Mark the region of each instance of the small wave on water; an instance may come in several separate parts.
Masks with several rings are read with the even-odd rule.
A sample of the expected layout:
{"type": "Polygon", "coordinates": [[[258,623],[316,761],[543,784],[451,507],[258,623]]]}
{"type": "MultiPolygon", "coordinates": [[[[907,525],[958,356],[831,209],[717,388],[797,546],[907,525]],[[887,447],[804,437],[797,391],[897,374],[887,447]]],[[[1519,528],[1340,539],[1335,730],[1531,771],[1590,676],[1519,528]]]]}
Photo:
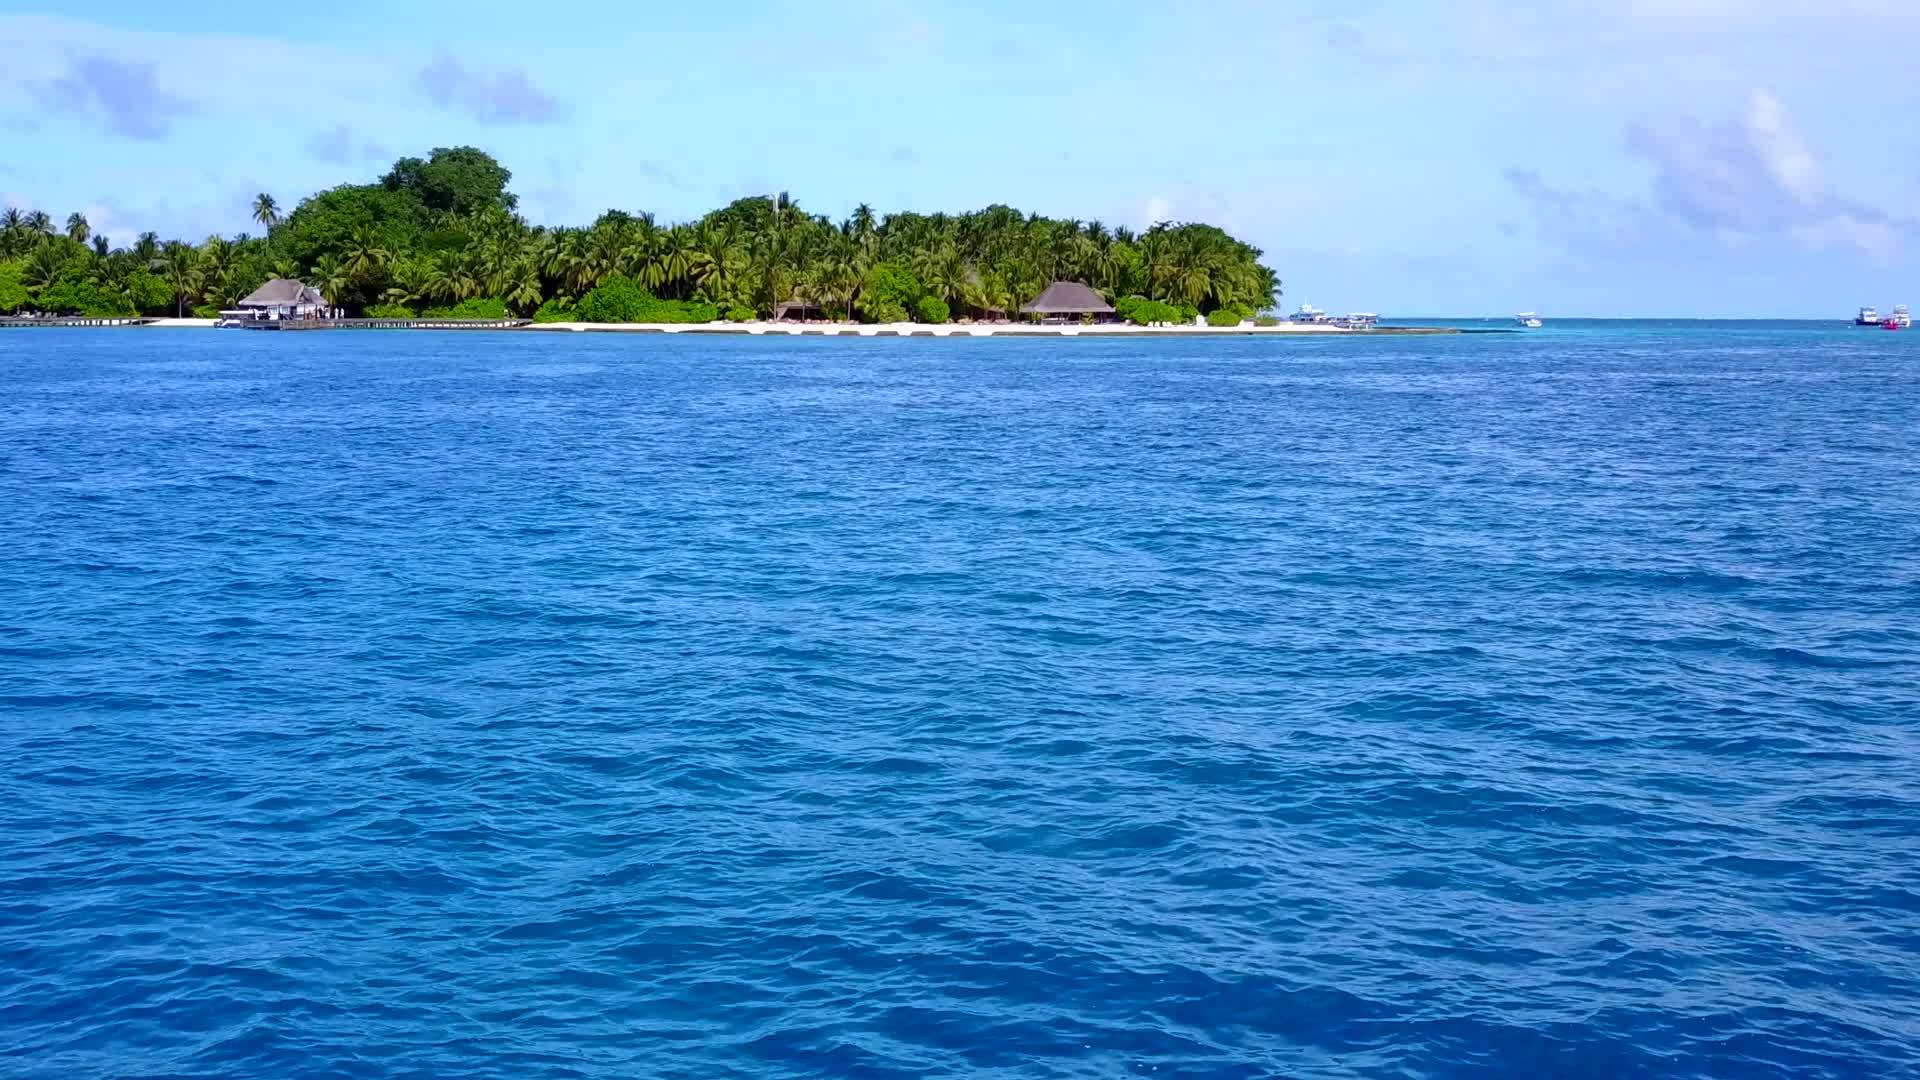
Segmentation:
{"type": "Polygon", "coordinates": [[[1920,638],[1911,627],[1920,591],[1920,358],[1902,336],[1658,327],[1461,339],[931,342],[397,335],[34,334],[0,369],[0,1055],[0,1075],[27,1077],[1421,1077],[1887,1077],[1920,1075],[1920,638]]]}

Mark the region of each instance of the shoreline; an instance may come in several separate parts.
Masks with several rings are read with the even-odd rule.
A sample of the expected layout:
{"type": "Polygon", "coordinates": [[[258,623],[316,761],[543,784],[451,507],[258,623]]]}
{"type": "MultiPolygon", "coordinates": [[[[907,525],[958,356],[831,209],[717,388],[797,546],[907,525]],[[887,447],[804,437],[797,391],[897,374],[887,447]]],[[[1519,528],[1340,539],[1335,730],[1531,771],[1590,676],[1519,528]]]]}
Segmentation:
{"type": "MultiPolygon", "coordinates": [[[[1274,326],[1136,326],[1124,324],[956,324],[895,323],[879,324],[803,323],[759,321],[740,323],[532,323],[508,328],[491,323],[469,327],[451,325],[445,320],[433,320],[433,325],[376,327],[360,325],[313,327],[306,329],[439,330],[450,332],[672,334],[796,337],[970,337],[974,338],[1117,337],[1388,336],[1507,332],[1502,330],[1475,331],[1451,327],[1380,327],[1364,331],[1319,324],[1280,323],[1274,326]]],[[[124,323],[115,328],[186,329],[216,329],[216,320],[191,318],[154,318],[124,323]]],[[[50,324],[42,328],[63,329],[84,327],[50,324]]]]}

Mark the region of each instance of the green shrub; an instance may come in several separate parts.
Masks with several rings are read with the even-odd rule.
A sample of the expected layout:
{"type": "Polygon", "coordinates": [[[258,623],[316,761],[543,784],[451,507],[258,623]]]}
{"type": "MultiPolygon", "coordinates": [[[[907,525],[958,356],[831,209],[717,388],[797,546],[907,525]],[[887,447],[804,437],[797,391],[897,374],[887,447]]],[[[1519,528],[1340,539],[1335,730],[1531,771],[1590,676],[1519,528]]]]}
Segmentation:
{"type": "Polygon", "coordinates": [[[644,321],[643,314],[652,296],[626,277],[614,277],[593,289],[581,298],[576,308],[576,315],[579,321],[598,323],[627,323],[644,321]]]}
{"type": "Polygon", "coordinates": [[[1209,326],[1219,328],[1236,327],[1243,321],[1239,311],[1224,308],[1220,308],[1208,314],[1206,320],[1209,326]]]}
{"type": "Polygon", "coordinates": [[[17,260],[0,261],[0,313],[11,313],[26,306],[30,297],[23,283],[23,264],[17,260]]]}
{"type": "Polygon", "coordinates": [[[914,310],[922,323],[942,324],[948,322],[951,314],[950,306],[945,300],[934,296],[928,296],[921,298],[914,310]]]}
{"type": "Polygon", "coordinates": [[[191,317],[199,319],[219,319],[221,310],[220,306],[211,302],[198,305],[190,310],[191,317]]]}
{"type": "Polygon", "coordinates": [[[863,280],[859,297],[856,306],[866,321],[874,323],[904,322],[925,292],[918,278],[904,267],[893,263],[881,263],[870,268],[863,280]]]}
{"type": "Polygon", "coordinates": [[[545,301],[535,312],[532,318],[535,323],[554,323],[575,321],[576,313],[572,303],[557,297],[545,301]]]}
{"type": "Polygon", "coordinates": [[[503,319],[508,316],[503,299],[487,297],[475,297],[463,301],[451,307],[430,308],[422,313],[422,318],[437,319],[503,319]]]}
{"type": "Polygon", "coordinates": [[[364,317],[375,319],[410,319],[415,318],[415,313],[412,308],[405,305],[388,303],[371,305],[364,310],[364,317]]]}
{"type": "MultiPolygon", "coordinates": [[[[174,295],[170,286],[155,274],[142,270],[126,275],[121,284],[130,301],[139,312],[147,314],[160,313],[171,314],[174,310],[174,295]]],[[[219,305],[209,304],[202,306],[214,308],[214,314],[196,317],[217,318],[219,305]]]]}
{"type": "Polygon", "coordinates": [[[1126,321],[1136,325],[1146,326],[1161,323],[1172,323],[1182,321],[1181,310],[1165,303],[1136,296],[1123,298],[1115,304],[1117,314],[1126,321]]]}
{"type": "Polygon", "coordinates": [[[1275,327],[1279,325],[1281,320],[1273,316],[1259,316],[1254,321],[1256,326],[1263,327],[1275,327]]]}
{"type": "Polygon", "coordinates": [[[719,309],[708,301],[678,301],[660,300],[627,278],[615,276],[583,296],[573,312],[578,321],[600,323],[704,323],[717,321],[720,317],[719,309]]]}
{"type": "Polygon", "coordinates": [[[739,304],[734,304],[727,308],[725,315],[727,321],[738,323],[754,321],[756,314],[752,308],[739,304]]]}
{"type": "Polygon", "coordinates": [[[70,274],[63,274],[58,280],[41,290],[36,306],[48,312],[58,314],[71,314],[86,317],[111,317],[130,316],[137,313],[129,299],[124,295],[70,274]]]}

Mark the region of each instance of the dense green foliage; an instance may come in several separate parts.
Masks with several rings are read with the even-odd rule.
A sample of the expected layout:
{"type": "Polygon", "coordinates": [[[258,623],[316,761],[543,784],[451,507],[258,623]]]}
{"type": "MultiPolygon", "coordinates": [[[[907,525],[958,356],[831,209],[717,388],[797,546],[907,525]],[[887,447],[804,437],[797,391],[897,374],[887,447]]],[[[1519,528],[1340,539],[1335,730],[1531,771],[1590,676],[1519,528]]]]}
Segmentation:
{"type": "Polygon", "coordinates": [[[433,319],[471,319],[494,320],[507,318],[507,312],[505,302],[495,297],[475,297],[462,301],[455,305],[430,308],[423,312],[423,317],[433,319]]]}
{"type": "Polygon", "coordinates": [[[1125,321],[1142,326],[1191,323],[1194,313],[1174,305],[1140,296],[1129,296],[1119,299],[1114,305],[1118,316],[1125,321]]]}
{"type": "Polygon", "coordinates": [[[1214,327],[1234,327],[1239,325],[1249,316],[1241,308],[1221,308],[1209,313],[1206,317],[1208,325],[1214,327]]]}
{"type": "Polygon", "coordinates": [[[939,324],[947,322],[951,315],[951,308],[945,300],[934,296],[923,296],[915,306],[915,313],[919,321],[925,323],[939,324]]]}
{"type": "Polygon", "coordinates": [[[363,313],[365,317],[373,319],[412,319],[416,317],[416,313],[412,308],[402,304],[383,303],[368,306],[363,313]]]}
{"type": "Polygon", "coordinates": [[[49,214],[8,209],[0,222],[0,304],[42,310],[55,301],[153,313],[229,307],[272,277],[300,278],[351,313],[407,309],[456,310],[471,300],[494,298],[506,312],[609,321],[707,321],[746,310],[765,318],[784,300],[811,300],[830,318],[891,322],[930,317],[944,304],[947,318],[998,318],[1013,315],[1054,280],[1082,281],[1111,299],[1137,297],[1191,317],[1225,308],[1248,312],[1274,305],[1280,284],[1257,250],[1208,225],[1164,223],[1142,233],[1080,221],[1047,219],[998,205],[962,215],[903,213],[880,217],[863,204],[841,223],[803,212],[786,194],[742,199],[684,224],[660,225],[649,214],[608,211],[586,228],[535,228],[517,215],[509,171],[480,150],[462,146],[398,161],[377,182],[339,187],[311,195],[286,213],[270,195],[255,197],[252,216],[267,234],[163,245],[153,233],[117,250],[73,214],[59,230],[49,214]]]}
{"type": "Polygon", "coordinates": [[[429,211],[458,215],[475,215],[491,209],[511,212],[517,207],[517,198],[506,191],[512,174],[483,151],[468,147],[435,149],[426,161],[416,158],[401,158],[381,181],[381,187],[410,196],[429,211]]]}
{"type": "Polygon", "coordinates": [[[590,290],[574,308],[572,320],[593,323],[705,323],[719,320],[719,310],[714,304],[704,301],[662,300],[628,278],[616,276],[590,290]]]}
{"type": "Polygon", "coordinates": [[[30,300],[30,296],[23,281],[23,264],[15,260],[0,261],[0,313],[13,313],[25,307],[30,300]]]}
{"type": "Polygon", "coordinates": [[[574,305],[570,302],[559,297],[545,302],[533,313],[532,320],[537,323],[553,323],[574,321],[576,317],[574,305]]]}

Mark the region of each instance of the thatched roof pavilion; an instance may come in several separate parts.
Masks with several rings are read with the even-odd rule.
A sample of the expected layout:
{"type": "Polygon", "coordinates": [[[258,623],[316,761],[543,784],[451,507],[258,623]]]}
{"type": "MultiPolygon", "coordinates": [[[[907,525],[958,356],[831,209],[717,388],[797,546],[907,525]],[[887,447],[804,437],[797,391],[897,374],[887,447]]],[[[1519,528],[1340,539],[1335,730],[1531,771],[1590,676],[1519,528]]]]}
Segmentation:
{"type": "Polygon", "coordinates": [[[801,296],[796,296],[791,299],[777,304],[772,317],[774,321],[781,321],[790,319],[805,320],[824,316],[824,310],[820,304],[801,296]]]}
{"type": "Polygon", "coordinates": [[[238,302],[238,307],[244,309],[290,309],[304,307],[326,308],[326,301],[317,289],[292,279],[276,278],[267,282],[247,297],[238,302]]]}
{"type": "Polygon", "coordinates": [[[1057,281],[1050,285],[1036,298],[1021,308],[1022,313],[1049,316],[1113,315],[1115,309],[1090,287],[1079,282],[1057,281]]]}

